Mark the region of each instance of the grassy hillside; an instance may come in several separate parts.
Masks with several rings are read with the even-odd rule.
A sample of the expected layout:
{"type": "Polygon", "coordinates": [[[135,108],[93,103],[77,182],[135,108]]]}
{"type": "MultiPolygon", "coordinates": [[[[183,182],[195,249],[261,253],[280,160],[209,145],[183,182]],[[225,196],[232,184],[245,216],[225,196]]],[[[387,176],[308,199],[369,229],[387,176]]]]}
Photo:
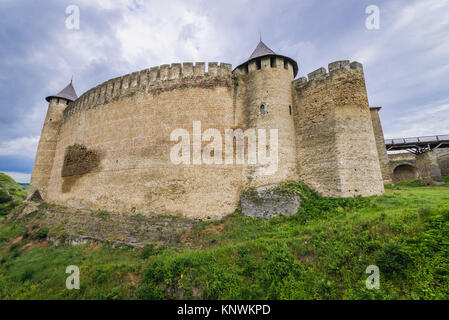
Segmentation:
{"type": "Polygon", "coordinates": [[[269,221],[244,217],[239,211],[219,221],[203,222],[180,240],[195,244],[196,249],[179,248],[155,248],[150,244],[143,249],[94,244],[55,247],[48,244],[45,239],[48,230],[43,230],[35,220],[31,223],[0,224],[0,299],[181,299],[447,299],[449,295],[449,183],[439,186],[421,186],[416,182],[403,183],[388,188],[383,196],[364,198],[336,199],[319,197],[300,183],[292,182],[286,184],[286,192],[299,192],[306,198],[297,215],[275,218],[269,221]],[[68,291],[65,287],[65,270],[68,265],[78,265],[81,273],[81,289],[68,291]],[[380,290],[368,290],[365,286],[367,265],[377,265],[380,269],[380,290]]]}
{"type": "Polygon", "coordinates": [[[27,191],[25,187],[17,183],[10,177],[4,173],[0,173],[0,216],[8,214],[14,207],[22,203],[26,196],[27,191]]]}

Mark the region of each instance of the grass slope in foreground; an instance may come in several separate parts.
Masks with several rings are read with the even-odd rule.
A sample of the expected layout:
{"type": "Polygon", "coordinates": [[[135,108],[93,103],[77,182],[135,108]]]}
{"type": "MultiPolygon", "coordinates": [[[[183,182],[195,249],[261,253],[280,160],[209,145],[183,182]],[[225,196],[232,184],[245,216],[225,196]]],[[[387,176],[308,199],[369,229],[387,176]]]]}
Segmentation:
{"type": "Polygon", "coordinates": [[[5,174],[0,172],[0,216],[4,216],[8,214],[13,208],[22,203],[25,198],[27,193],[26,188],[19,184],[15,182],[12,178],[5,174]]]}
{"type": "Polygon", "coordinates": [[[244,217],[238,211],[219,221],[203,222],[183,238],[196,245],[198,249],[176,248],[154,248],[151,244],[142,249],[93,244],[54,247],[39,236],[39,225],[31,232],[17,223],[0,225],[0,299],[257,299],[447,299],[449,295],[449,183],[439,186],[420,186],[418,182],[402,183],[388,188],[383,196],[364,198],[337,199],[319,197],[301,183],[290,182],[285,184],[287,192],[299,192],[306,198],[297,214],[290,217],[278,217],[268,221],[244,217]],[[67,265],[78,265],[81,273],[81,289],[68,291],[65,287],[67,265]],[[365,271],[368,265],[377,265],[380,269],[380,290],[366,290],[365,281],[368,276],[365,271]]]}

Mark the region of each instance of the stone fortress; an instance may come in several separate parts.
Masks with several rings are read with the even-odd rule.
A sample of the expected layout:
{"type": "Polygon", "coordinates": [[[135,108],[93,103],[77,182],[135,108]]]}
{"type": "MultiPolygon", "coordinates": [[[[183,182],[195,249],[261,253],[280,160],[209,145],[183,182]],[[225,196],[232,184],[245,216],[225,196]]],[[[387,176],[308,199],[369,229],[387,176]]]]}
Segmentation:
{"type": "MultiPolygon", "coordinates": [[[[45,201],[79,208],[87,208],[129,213],[176,215],[191,218],[218,218],[233,212],[237,206],[241,192],[248,188],[267,186],[289,180],[301,180],[323,195],[340,197],[380,195],[384,192],[384,183],[391,183],[391,173],[377,108],[369,108],[362,65],[358,62],[338,61],[329,64],[328,69],[321,68],[295,80],[298,70],[297,61],[274,52],[261,41],[247,61],[233,69],[229,63],[208,63],[207,73],[203,62],[165,65],[136,72],[105,82],[77,97],[72,82],[59,93],[46,98],[49,104],[38,148],[30,185],[30,195],[42,197],[45,201]],[[222,132],[230,128],[235,132],[261,128],[278,129],[278,169],[273,175],[260,175],[258,169],[262,164],[174,164],[170,159],[170,151],[177,142],[170,139],[171,132],[181,127],[192,133],[194,121],[200,121],[202,133],[211,127],[222,132]]],[[[203,152],[210,141],[202,141],[203,152]]]]}

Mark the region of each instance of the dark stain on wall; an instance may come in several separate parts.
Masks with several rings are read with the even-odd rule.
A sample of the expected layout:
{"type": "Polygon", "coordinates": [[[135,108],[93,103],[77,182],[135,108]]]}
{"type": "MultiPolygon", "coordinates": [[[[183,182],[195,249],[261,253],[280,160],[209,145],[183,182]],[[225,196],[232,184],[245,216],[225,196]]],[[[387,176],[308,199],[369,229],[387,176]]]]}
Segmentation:
{"type": "Polygon", "coordinates": [[[80,144],[74,144],[74,145],[67,147],[65,154],[61,175],[64,179],[62,189],[63,193],[69,192],[76,181],[81,176],[90,172],[99,167],[100,161],[100,155],[96,151],[87,149],[86,147],[80,144]]]}

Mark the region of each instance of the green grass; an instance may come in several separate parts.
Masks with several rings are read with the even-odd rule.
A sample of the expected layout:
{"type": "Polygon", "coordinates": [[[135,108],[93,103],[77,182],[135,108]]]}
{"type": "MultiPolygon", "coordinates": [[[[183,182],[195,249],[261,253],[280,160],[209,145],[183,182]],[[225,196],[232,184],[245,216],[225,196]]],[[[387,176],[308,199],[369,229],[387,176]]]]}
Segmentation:
{"type": "Polygon", "coordinates": [[[26,188],[21,185],[17,183],[10,177],[4,173],[0,173],[0,216],[4,216],[8,214],[15,207],[23,202],[26,197],[27,192],[26,188]]]}
{"type": "Polygon", "coordinates": [[[268,221],[244,217],[239,211],[221,220],[200,223],[188,237],[199,249],[173,248],[155,248],[151,243],[142,249],[124,247],[114,248],[108,245],[50,246],[41,239],[28,239],[24,227],[16,224],[0,225],[0,299],[175,299],[179,298],[222,299],[447,299],[449,295],[449,182],[439,186],[422,186],[414,181],[387,186],[385,195],[375,197],[338,199],[320,197],[300,183],[290,182],[280,188],[286,192],[294,192],[307,196],[298,213],[289,217],[277,217],[268,221]],[[65,268],[70,265],[79,265],[81,276],[81,290],[70,290],[65,289],[65,268]],[[370,264],[380,267],[380,290],[369,290],[365,287],[366,269],[370,264]]]}

